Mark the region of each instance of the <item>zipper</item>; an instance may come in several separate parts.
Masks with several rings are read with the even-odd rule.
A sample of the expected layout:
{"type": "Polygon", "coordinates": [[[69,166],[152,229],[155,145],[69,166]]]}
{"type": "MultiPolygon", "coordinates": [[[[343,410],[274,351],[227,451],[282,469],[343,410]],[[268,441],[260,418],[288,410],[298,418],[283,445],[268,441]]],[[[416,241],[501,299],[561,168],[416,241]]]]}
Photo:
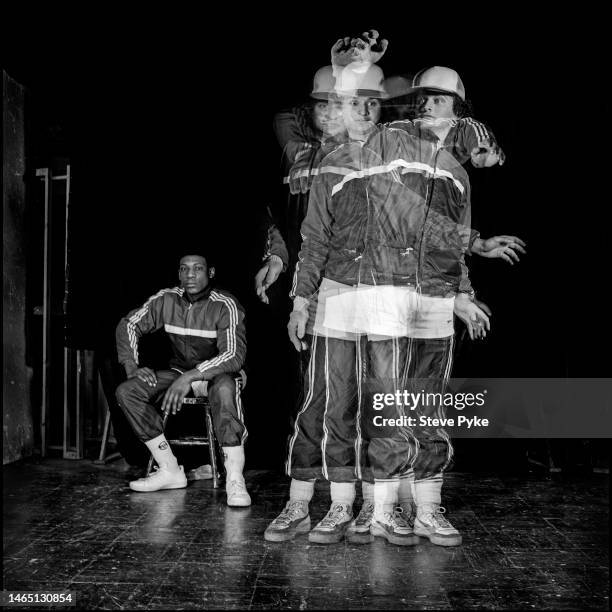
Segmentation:
{"type": "MultiPolygon", "coordinates": [[[[189,362],[190,358],[189,350],[190,346],[189,340],[189,336],[185,333],[185,354],[184,352],[186,362],[189,362]]],[[[189,316],[193,305],[190,301],[185,315],[185,327],[190,329],[189,320],[189,316]]]]}
{"type": "Polygon", "coordinates": [[[439,153],[443,146],[442,142],[439,140],[434,144],[433,167],[433,173],[432,178],[428,179],[425,197],[426,202],[425,213],[419,244],[418,263],[416,273],[416,286],[417,294],[421,295],[421,277],[424,255],[424,237],[426,225],[433,195],[433,187],[435,183],[435,172],[437,164],[437,160],[439,153]]]}

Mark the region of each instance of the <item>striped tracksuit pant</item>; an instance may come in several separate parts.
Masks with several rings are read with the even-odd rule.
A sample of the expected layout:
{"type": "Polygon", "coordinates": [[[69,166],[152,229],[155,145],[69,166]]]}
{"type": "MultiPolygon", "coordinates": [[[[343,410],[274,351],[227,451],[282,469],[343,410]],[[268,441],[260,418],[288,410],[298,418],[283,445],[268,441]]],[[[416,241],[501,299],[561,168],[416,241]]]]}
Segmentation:
{"type": "MultiPolygon", "coordinates": [[[[116,396],[118,403],[138,438],[145,443],[163,433],[160,403],[166,390],[181,374],[176,370],[160,370],[155,372],[158,384],[153,388],[136,377],[127,380],[117,387],[116,396]]],[[[221,374],[208,382],[208,396],[215,435],[221,447],[239,446],[246,440],[247,432],[244,421],[240,391],[233,375],[221,374]]]]}
{"type": "Polygon", "coordinates": [[[395,479],[414,470],[415,480],[430,478],[443,472],[449,465],[452,458],[452,445],[444,429],[405,424],[381,426],[381,419],[413,417],[418,424],[420,416],[444,417],[444,407],[435,403],[418,405],[413,411],[402,403],[375,409],[375,399],[389,393],[406,392],[443,393],[452,365],[453,337],[434,339],[396,338],[372,341],[365,336],[353,341],[315,335],[309,338],[310,356],[305,374],[303,392],[288,443],[287,475],[300,480],[323,478],[336,482],[350,482],[356,480],[395,479]]]}

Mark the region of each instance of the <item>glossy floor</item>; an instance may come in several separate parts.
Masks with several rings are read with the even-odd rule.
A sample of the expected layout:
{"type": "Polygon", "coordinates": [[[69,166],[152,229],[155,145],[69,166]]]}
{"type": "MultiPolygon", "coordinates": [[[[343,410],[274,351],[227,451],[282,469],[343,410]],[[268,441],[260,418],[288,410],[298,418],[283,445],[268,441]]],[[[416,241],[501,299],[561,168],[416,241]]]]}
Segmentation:
{"type": "MultiPolygon", "coordinates": [[[[282,509],[288,489],[287,478],[277,473],[253,470],[246,475],[254,506],[246,509],[228,509],[223,490],[213,490],[211,481],[196,481],[186,489],[145,494],[130,492],[126,482],[136,474],[122,462],[100,468],[87,461],[75,462],[50,459],[17,463],[4,467],[4,590],[75,590],[78,606],[87,609],[289,608],[302,609],[525,609],[609,609],[608,476],[596,474],[587,477],[519,478],[448,473],[443,494],[450,519],[463,532],[463,546],[445,549],[423,540],[415,547],[399,547],[380,541],[364,546],[343,543],[329,546],[310,544],[304,535],[292,543],[268,544],[261,537],[267,523],[282,509]]],[[[320,482],[312,508],[313,520],[325,515],[329,487],[320,482]]]]}

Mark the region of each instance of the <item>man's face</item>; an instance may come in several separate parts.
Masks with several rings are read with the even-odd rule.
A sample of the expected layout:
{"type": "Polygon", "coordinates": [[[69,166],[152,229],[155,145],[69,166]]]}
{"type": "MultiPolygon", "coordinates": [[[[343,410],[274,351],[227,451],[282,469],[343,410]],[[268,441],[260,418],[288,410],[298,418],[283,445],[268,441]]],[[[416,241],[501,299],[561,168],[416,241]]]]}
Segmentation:
{"type": "Polygon", "coordinates": [[[346,127],[352,135],[366,134],[379,120],[381,113],[381,104],[378,99],[361,96],[351,96],[342,98],[342,114],[346,127]]]}
{"type": "Polygon", "coordinates": [[[418,117],[426,119],[457,119],[453,109],[453,96],[430,92],[422,95],[419,100],[418,107],[418,117]]]}
{"type": "Polygon", "coordinates": [[[341,105],[337,99],[331,99],[327,101],[317,101],[314,106],[314,121],[315,125],[326,137],[335,136],[343,132],[345,129],[342,119],[341,105]]]}
{"type": "Polygon", "coordinates": [[[180,260],[179,271],[179,278],[181,286],[185,289],[186,293],[191,294],[196,294],[204,290],[209,285],[209,280],[214,273],[214,268],[210,269],[211,274],[209,274],[208,266],[205,258],[198,255],[189,255],[184,257],[180,260]]]}

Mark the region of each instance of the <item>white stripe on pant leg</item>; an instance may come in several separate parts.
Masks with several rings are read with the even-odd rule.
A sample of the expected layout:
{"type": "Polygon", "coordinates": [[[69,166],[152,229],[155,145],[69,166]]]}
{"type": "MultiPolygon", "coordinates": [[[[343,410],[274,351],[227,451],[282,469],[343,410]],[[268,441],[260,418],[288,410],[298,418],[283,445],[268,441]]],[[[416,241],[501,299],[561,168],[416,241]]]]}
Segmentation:
{"type": "MultiPolygon", "coordinates": [[[[454,334],[450,339],[448,350],[447,362],[444,374],[442,393],[444,393],[446,389],[452,368],[453,355],[454,351],[454,334]]],[[[441,473],[448,467],[454,455],[454,450],[452,446],[451,440],[444,428],[441,428],[441,436],[447,443],[447,457],[445,463],[441,469],[441,473]]],[[[443,417],[442,406],[439,407],[440,417],[443,417]]]]}
{"type": "Polygon", "coordinates": [[[314,384],[313,383],[315,375],[315,363],[318,334],[314,334],[313,339],[310,360],[308,368],[309,384],[308,391],[304,399],[304,403],[302,408],[296,416],[296,419],[294,425],[294,434],[290,440],[287,460],[286,465],[286,474],[290,476],[291,468],[291,463],[294,444],[299,432],[299,428],[298,424],[299,418],[306,410],[312,400],[314,384]]]}
{"type": "Polygon", "coordinates": [[[355,459],[356,475],[358,479],[362,480],[361,455],[362,436],[361,427],[361,412],[362,390],[361,356],[361,337],[358,335],[356,342],[356,352],[355,357],[356,373],[357,395],[357,404],[356,425],[357,435],[355,443],[355,459]]]}
{"type": "Polygon", "coordinates": [[[328,473],[326,461],[326,448],[328,433],[325,421],[329,403],[329,356],[328,335],[325,338],[325,387],[326,393],[325,404],[325,408],[323,416],[323,431],[324,433],[321,444],[322,460],[322,466],[323,476],[328,480],[328,473]]]}
{"type": "Polygon", "coordinates": [[[240,421],[243,426],[244,430],[241,438],[241,442],[243,445],[248,436],[248,433],[244,419],[244,414],[242,409],[241,398],[241,386],[239,382],[235,380],[235,398],[238,415],[240,421]]]}

